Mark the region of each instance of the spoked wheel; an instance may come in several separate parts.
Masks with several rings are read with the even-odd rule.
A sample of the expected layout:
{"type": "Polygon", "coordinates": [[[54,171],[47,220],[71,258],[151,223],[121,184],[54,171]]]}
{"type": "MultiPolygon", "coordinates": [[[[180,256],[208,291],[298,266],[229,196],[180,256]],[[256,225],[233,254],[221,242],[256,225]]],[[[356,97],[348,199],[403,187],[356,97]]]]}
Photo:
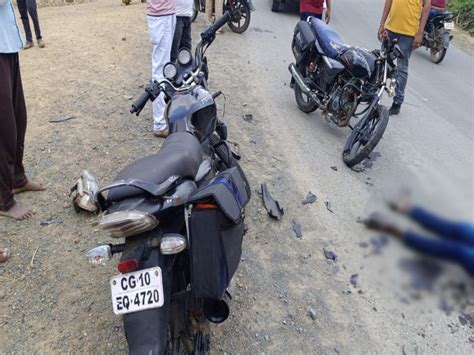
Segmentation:
{"type": "Polygon", "coordinates": [[[389,113],[387,108],[381,105],[377,105],[370,114],[364,117],[355,127],[352,131],[346,143],[343,153],[343,161],[348,167],[352,167],[366,159],[379,142],[383,135],[388,124],[389,118],[389,113]]]}
{"type": "Polygon", "coordinates": [[[433,63],[437,64],[441,63],[445,56],[447,51],[443,46],[439,46],[442,48],[431,48],[430,51],[430,58],[433,63]]]}
{"type": "Polygon", "coordinates": [[[195,21],[198,15],[199,11],[199,0],[194,0],[193,3],[193,11],[191,19],[192,23],[193,22],[195,21]]]}
{"type": "Polygon", "coordinates": [[[231,5],[233,6],[230,11],[231,15],[231,19],[228,24],[229,28],[234,32],[240,34],[246,31],[250,24],[251,17],[251,13],[250,9],[246,3],[241,0],[237,0],[231,5]]]}

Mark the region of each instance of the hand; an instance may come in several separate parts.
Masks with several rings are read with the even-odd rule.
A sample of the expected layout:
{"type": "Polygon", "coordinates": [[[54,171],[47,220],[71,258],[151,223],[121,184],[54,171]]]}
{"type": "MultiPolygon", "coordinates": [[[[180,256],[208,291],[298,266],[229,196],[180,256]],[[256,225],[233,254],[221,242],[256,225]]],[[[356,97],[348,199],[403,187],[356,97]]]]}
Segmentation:
{"type": "Polygon", "coordinates": [[[331,10],[329,9],[327,9],[325,15],[325,20],[326,24],[329,24],[331,17],[331,10]]]}
{"type": "Polygon", "coordinates": [[[423,33],[419,33],[419,31],[415,36],[413,42],[413,49],[416,49],[420,47],[422,43],[423,35],[423,33]]]}
{"type": "Polygon", "coordinates": [[[383,40],[383,36],[385,29],[385,28],[384,24],[381,24],[379,28],[377,38],[378,36],[378,40],[382,42],[383,40]]]}

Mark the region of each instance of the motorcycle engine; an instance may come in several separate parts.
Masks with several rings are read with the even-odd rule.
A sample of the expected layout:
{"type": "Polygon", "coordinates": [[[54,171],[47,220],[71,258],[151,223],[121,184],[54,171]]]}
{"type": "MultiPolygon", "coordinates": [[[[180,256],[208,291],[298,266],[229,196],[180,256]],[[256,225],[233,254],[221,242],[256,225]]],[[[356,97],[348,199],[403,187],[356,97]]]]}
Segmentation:
{"type": "Polygon", "coordinates": [[[341,127],[348,126],[349,121],[356,109],[357,105],[357,93],[353,86],[349,84],[339,85],[333,92],[329,101],[327,105],[327,109],[330,114],[329,116],[334,123],[341,127]]]}

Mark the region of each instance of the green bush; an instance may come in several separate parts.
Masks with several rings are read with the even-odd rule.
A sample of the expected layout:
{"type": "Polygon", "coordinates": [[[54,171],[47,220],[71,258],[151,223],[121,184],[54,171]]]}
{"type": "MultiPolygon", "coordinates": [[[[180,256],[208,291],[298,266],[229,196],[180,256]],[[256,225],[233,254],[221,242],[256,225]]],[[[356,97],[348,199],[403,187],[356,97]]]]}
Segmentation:
{"type": "Polygon", "coordinates": [[[468,31],[472,35],[474,35],[474,0],[449,0],[448,2],[450,10],[454,12],[455,16],[455,22],[462,28],[468,31]]]}

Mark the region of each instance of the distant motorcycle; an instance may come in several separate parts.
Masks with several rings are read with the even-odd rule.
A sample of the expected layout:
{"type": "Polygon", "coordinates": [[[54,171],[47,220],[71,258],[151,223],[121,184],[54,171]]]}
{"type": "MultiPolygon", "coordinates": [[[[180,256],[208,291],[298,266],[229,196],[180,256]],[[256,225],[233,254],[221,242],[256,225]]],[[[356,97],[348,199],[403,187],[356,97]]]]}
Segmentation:
{"type": "MultiPolygon", "coordinates": [[[[224,4],[224,12],[227,11],[231,14],[231,19],[228,23],[229,28],[234,32],[240,34],[246,31],[250,25],[251,15],[251,11],[255,11],[255,8],[251,0],[226,0],[224,4]]],[[[197,17],[199,12],[205,12],[205,0],[194,0],[192,21],[194,22],[197,17]]]]}
{"type": "Polygon", "coordinates": [[[454,24],[453,20],[454,14],[450,12],[446,12],[431,16],[428,20],[425,29],[423,37],[422,46],[423,46],[430,50],[430,55],[431,61],[437,64],[442,62],[447,52],[451,39],[452,41],[453,36],[450,31],[454,29],[454,24]]]}
{"type": "MultiPolygon", "coordinates": [[[[230,20],[230,15],[226,13],[201,34],[202,41],[198,44],[194,58],[189,50],[183,48],[178,55],[178,63],[168,63],[164,68],[164,80],[150,84],[132,107],[131,112],[138,115],[146,104],[164,93],[168,104],[165,115],[169,124],[170,133],[158,153],[132,162],[120,172],[115,182],[101,188],[94,194],[97,204],[104,213],[98,225],[99,229],[116,239],[122,239],[124,243],[100,245],[88,251],[85,255],[91,264],[103,264],[112,258],[112,254],[122,254],[118,266],[119,274],[111,279],[110,286],[114,313],[122,315],[130,354],[210,354],[210,322],[221,323],[229,316],[232,293],[231,281],[240,262],[244,230],[245,206],[250,198],[250,188],[246,178],[226,140],[227,132],[222,122],[218,119],[215,99],[220,93],[212,94],[207,87],[207,63],[205,51],[214,40],[217,30],[230,20]]],[[[81,188],[90,185],[94,178],[88,177],[88,182],[80,184],[81,188]]]]}
{"type": "Polygon", "coordinates": [[[381,139],[388,124],[389,116],[387,108],[379,103],[384,90],[393,97],[395,89],[395,58],[403,58],[403,53],[396,42],[389,42],[386,32],[381,50],[368,51],[361,48],[350,47],[344,43],[335,31],[322,21],[313,17],[307,21],[300,21],[295,28],[292,44],[292,49],[297,62],[289,65],[296,102],[300,110],[306,113],[310,113],[320,108],[325,116],[340,127],[349,126],[352,130],[344,148],[342,156],[345,163],[349,168],[366,159],[381,139]],[[353,128],[349,123],[352,117],[361,118],[353,128]],[[364,108],[358,112],[356,111],[360,104],[365,104],[364,108]]]}

